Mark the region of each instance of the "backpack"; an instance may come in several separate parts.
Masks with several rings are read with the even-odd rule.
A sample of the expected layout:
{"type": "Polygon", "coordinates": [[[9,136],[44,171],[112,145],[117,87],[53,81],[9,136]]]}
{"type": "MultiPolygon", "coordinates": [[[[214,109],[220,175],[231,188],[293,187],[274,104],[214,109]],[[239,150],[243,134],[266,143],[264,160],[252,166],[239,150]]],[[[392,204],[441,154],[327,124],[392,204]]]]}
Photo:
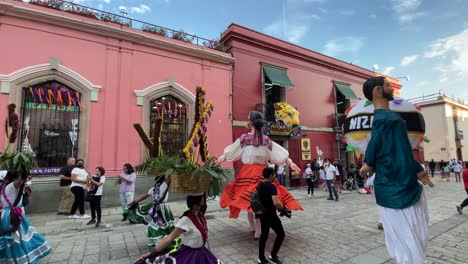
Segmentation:
{"type": "Polygon", "coordinates": [[[263,182],[257,186],[257,188],[255,192],[254,190],[251,194],[250,207],[256,216],[263,215],[265,214],[265,209],[260,199],[260,194],[259,196],[258,188],[263,182]]]}

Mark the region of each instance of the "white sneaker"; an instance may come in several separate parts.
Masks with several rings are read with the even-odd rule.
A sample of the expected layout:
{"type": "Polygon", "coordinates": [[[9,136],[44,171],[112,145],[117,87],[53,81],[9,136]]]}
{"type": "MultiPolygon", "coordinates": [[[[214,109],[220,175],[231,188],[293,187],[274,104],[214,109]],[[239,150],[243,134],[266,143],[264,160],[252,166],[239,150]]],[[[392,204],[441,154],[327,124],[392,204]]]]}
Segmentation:
{"type": "Polygon", "coordinates": [[[216,195],[214,198],[215,201],[219,201],[220,198],[219,195],[216,195]]]}
{"type": "Polygon", "coordinates": [[[207,200],[213,200],[215,198],[212,196],[208,196],[207,200]]]}
{"type": "Polygon", "coordinates": [[[92,218],[90,216],[85,214],[85,215],[80,216],[79,218],[82,219],[87,219],[92,218]]]}
{"type": "Polygon", "coordinates": [[[81,217],[78,215],[69,215],[68,218],[71,219],[77,219],[81,217]]]}
{"type": "Polygon", "coordinates": [[[313,196],[310,194],[307,196],[310,198],[313,196]]]}

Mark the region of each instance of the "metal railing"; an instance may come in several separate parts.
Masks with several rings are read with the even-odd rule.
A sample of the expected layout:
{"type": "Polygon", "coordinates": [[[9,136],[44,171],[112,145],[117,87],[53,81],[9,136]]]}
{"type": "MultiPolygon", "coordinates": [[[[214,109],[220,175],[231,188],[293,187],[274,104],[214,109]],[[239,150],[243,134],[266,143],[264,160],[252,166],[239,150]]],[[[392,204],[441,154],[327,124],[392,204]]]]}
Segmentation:
{"type": "Polygon", "coordinates": [[[67,1],[57,0],[30,0],[26,1],[20,0],[15,0],[18,1],[45,7],[65,12],[79,15],[101,21],[115,23],[135,29],[174,39],[180,40],[200,46],[225,52],[225,46],[216,40],[211,40],[187,33],[182,30],[175,30],[142,21],[122,15],[115,14],[86,6],[67,1]]]}
{"type": "Polygon", "coordinates": [[[412,103],[422,103],[431,101],[448,99],[449,101],[463,105],[468,106],[468,102],[464,100],[451,96],[445,95],[447,94],[440,92],[435,93],[426,95],[423,95],[419,97],[411,98],[406,101],[408,101],[412,103]]]}

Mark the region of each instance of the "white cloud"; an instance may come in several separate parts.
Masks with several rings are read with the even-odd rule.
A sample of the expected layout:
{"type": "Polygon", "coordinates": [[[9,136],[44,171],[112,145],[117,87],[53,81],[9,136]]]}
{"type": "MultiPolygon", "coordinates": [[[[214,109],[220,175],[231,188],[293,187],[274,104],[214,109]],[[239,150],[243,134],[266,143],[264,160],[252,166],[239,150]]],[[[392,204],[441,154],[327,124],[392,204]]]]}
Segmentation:
{"type": "Polygon", "coordinates": [[[447,76],[442,76],[440,80],[438,80],[442,83],[447,82],[449,80],[447,76]]]}
{"type": "Polygon", "coordinates": [[[368,17],[372,19],[376,19],[377,18],[376,14],[370,14],[368,17]]]}
{"type": "Polygon", "coordinates": [[[410,12],[418,9],[421,4],[423,0],[392,0],[392,8],[395,12],[400,13],[410,12]]]}
{"type": "Polygon", "coordinates": [[[337,12],[342,15],[346,15],[350,16],[355,14],[355,11],[353,10],[341,10],[337,12]]]}
{"type": "Polygon", "coordinates": [[[386,67],[383,72],[384,75],[390,75],[392,71],[393,72],[395,69],[395,67],[393,66],[388,66],[390,67],[386,67]]]}
{"type": "Polygon", "coordinates": [[[414,62],[418,57],[418,55],[409,55],[411,56],[406,56],[402,59],[400,64],[403,66],[406,66],[414,62]]]}
{"type": "Polygon", "coordinates": [[[107,5],[108,4],[112,1],[110,0],[103,0],[103,3],[104,1],[107,5]]]}
{"type": "Polygon", "coordinates": [[[318,10],[324,14],[328,14],[328,10],[327,10],[323,8],[318,8],[318,10]]]}
{"type": "Polygon", "coordinates": [[[362,48],[363,44],[363,40],[361,38],[355,37],[344,37],[342,38],[330,40],[325,44],[324,51],[323,53],[330,56],[334,56],[341,53],[348,53],[346,52],[353,53],[357,52],[362,48]]]}
{"type": "Polygon", "coordinates": [[[455,74],[459,78],[468,79],[468,28],[461,33],[444,38],[439,39],[430,44],[429,50],[425,52],[424,57],[427,58],[439,59],[440,63],[435,69],[447,75],[455,74]]]}
{"type": "Polygon", "coordinates": [[[146,5],[142,4],[138,5],[140,6],[132,7],[130,7],[130,12],[133,13],[144,14],[151,11],[150,7],[146,5]]]}
{"type": "MultiPolygon", "coordinates": [[[[294,24],[287,23],[285,27],[285,40],[286,40],[293,43],[299,43],[301,40],[309,30],[309,27],[303,24],[299,24],[293,23],[294,24]]],[[[277,37],[283,37],[283,23],[278,21],[266,26],[263,31],[267,34],[277,37]]]]}
{"type": "Polygon", "coordinates": [[[85,0],[73,0],[70,2],[77,4],[82,4],[87,1],[85,0]]]}
{"type": "Polygon", "coordinates": [[[424,12],[418,11],[418,10],[421,5],[423,1],[424,0],[392,0],[391,3],[393,11],[395,12],[398,17],[399,20],[401,24],[410,23],[416,19],[424,16],[427,14],[424,12]]]}

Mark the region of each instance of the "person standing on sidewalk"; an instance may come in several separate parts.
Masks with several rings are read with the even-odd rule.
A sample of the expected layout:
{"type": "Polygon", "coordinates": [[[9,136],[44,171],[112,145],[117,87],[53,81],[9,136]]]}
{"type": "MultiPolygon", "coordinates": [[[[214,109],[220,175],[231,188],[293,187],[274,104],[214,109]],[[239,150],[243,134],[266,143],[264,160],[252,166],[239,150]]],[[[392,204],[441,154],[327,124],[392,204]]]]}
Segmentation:
{"type": "Polygon", "coordinates": [[[285,184],[285,164],[279,164],[281,165],[277,165],[277,178],[279,182],[280,185],[284,186],[285,184]]]}
{"type": "Polygon", "coordinates": [[[84,167],[84,162],[82,159],[78,159],[76,163],[76,167],[72,170],[71,175],[71,180],[72,182],[70,186],[71,192],[74,194],[75,198],[70,214],[69,218],[76,218],[87,219],[91,217],[85,214],[84,204],[85,200],[84,196],[85,192],[84,190],[85,186],[88,182],[88,173],[84,167]],[[75,215],[77,208],[79,209],[80,215],[75,215]]]}
{"type": "Polygon", "coordinates": [[[59,203],[58,211],[57,215],[69,215],[75,198],[70,188],[71,182],[72,184],[71,177],[71,173],[75,165],[75,158],[71,157],[67,159],[67,165],[61,169],[59,176],[60,180],[59,186],[62,193],[61,199],[59,203]]]}
{"type": "Polygon", "coordinates": [[[106,178],[104,175],[106,170],[102,167],[96,167],[95,176],[89,178],[89,184],[92,188],[88,191],[92,194],[92,199],[88,202],[90,203],[91,215],[91,220],[86,225],[90,225],[94,224],[98,228],[101,223],[101,200],[103,192],[103,187],[105,183],[106,178]],[[97,215],[97,221],[95,220],[97,215]]]}
{"type": "Polygon", "coordinates": [[[454,166],[453,164],[453,169],[455,176],[456,182],[461,182],[461,178],[460,176],[462,175],[460,175],[463,169],[463,165],[462,167],[461,162],[456,162],[454,166]]]}
{"type": "Polygon", "coordinates": [[[324,163],[325,167],[324,167],[326,183],[329,194],[328,200],[334,200],[338,201],[339,197],[335,186],[336,176],[336,167],[331,164],[331,162],[330,158],[326,158],[324,163]],[[335,195],[335,199],[333,198],[333,194],[335,195]]]}
{"type": "Polygon", "coordinates": [[[414,158],[407,133],[406,123],[399,114],[390,110],[389,102],[393,100],[393,89],[387,79],[383,77],[374,77],[367,80],[363,86],[363,92],[366,98],[373,103],[375,109],[371,137],[365,155],[365,164],[360,171],[361,175],[376,173],[374,184],[376,201],[380,212],[380,219],[383,224],[386,244],[389,255],[399,264],[408,263],[421,264],[425,262],[428,237],[428,211],[423,187],[417,180],[432,187],[433,185],[428,175],[414,158]]]}
{"type": "MultiPolygon", "coordinates": [[[[465,168],[463,169],[462,176],[464,184],[464,187],[467,194],[468,194],[468,162],[465,163],[465,168]]],[[[458,206],[456,206],[457,210],[460,214],[463,214],[463,208],[467,206],[468,206],[468,198],[467,198],[458,206]]]]}
{"type": "Polygon", "coordinates": [[[314,173],[311,168],[311,164],[307,164],[304,172],[306,175],[306,179],[308,186],[308,196],[310,197],[314,196],[314,187],[315,177],[314,173]]]}
{"type": "Polygon", "coordinates": [[[270,263],[270,261],[277,264],[282,263],[277,256],[285,236],[285,233],[281,221],[276,213],[277,209],[281,210],[284,209],[283,204],[279,201],[277,188],[273,183],[275,180],[275,171],[271,168],[266,168],[262,170],[265,180],[258,185],[257,190],[262,204],[265,210],[265,213],[259,216],[261,224],[261,233],[259,243],[259,256],[257,263],[261,264],[270,263]],[[271,253],[268,258],[268,261],[265,257],[265,246],[268,238],[270,227],[276,234],[276,238],[271,253]]]}
{"type": "Polygon", "coordinates": [[[123,213],[123,217],[121,221],[123,222],[127,221],[128,217],[128,206],[134,199],[135,184],[136,176],[134,169],[131,164],[127,163],[123,166],[123,172],[119,176],[118,183],[120,183],[120,197],[123,213]]]}
{"type": "Polygon", "coordinates": [[[434,159],[432,159],[429,163],[429,168],[431,175],[431,177],[434,177],[434,175],[436,167],[436,162],[435,164],[434,159]]]}

